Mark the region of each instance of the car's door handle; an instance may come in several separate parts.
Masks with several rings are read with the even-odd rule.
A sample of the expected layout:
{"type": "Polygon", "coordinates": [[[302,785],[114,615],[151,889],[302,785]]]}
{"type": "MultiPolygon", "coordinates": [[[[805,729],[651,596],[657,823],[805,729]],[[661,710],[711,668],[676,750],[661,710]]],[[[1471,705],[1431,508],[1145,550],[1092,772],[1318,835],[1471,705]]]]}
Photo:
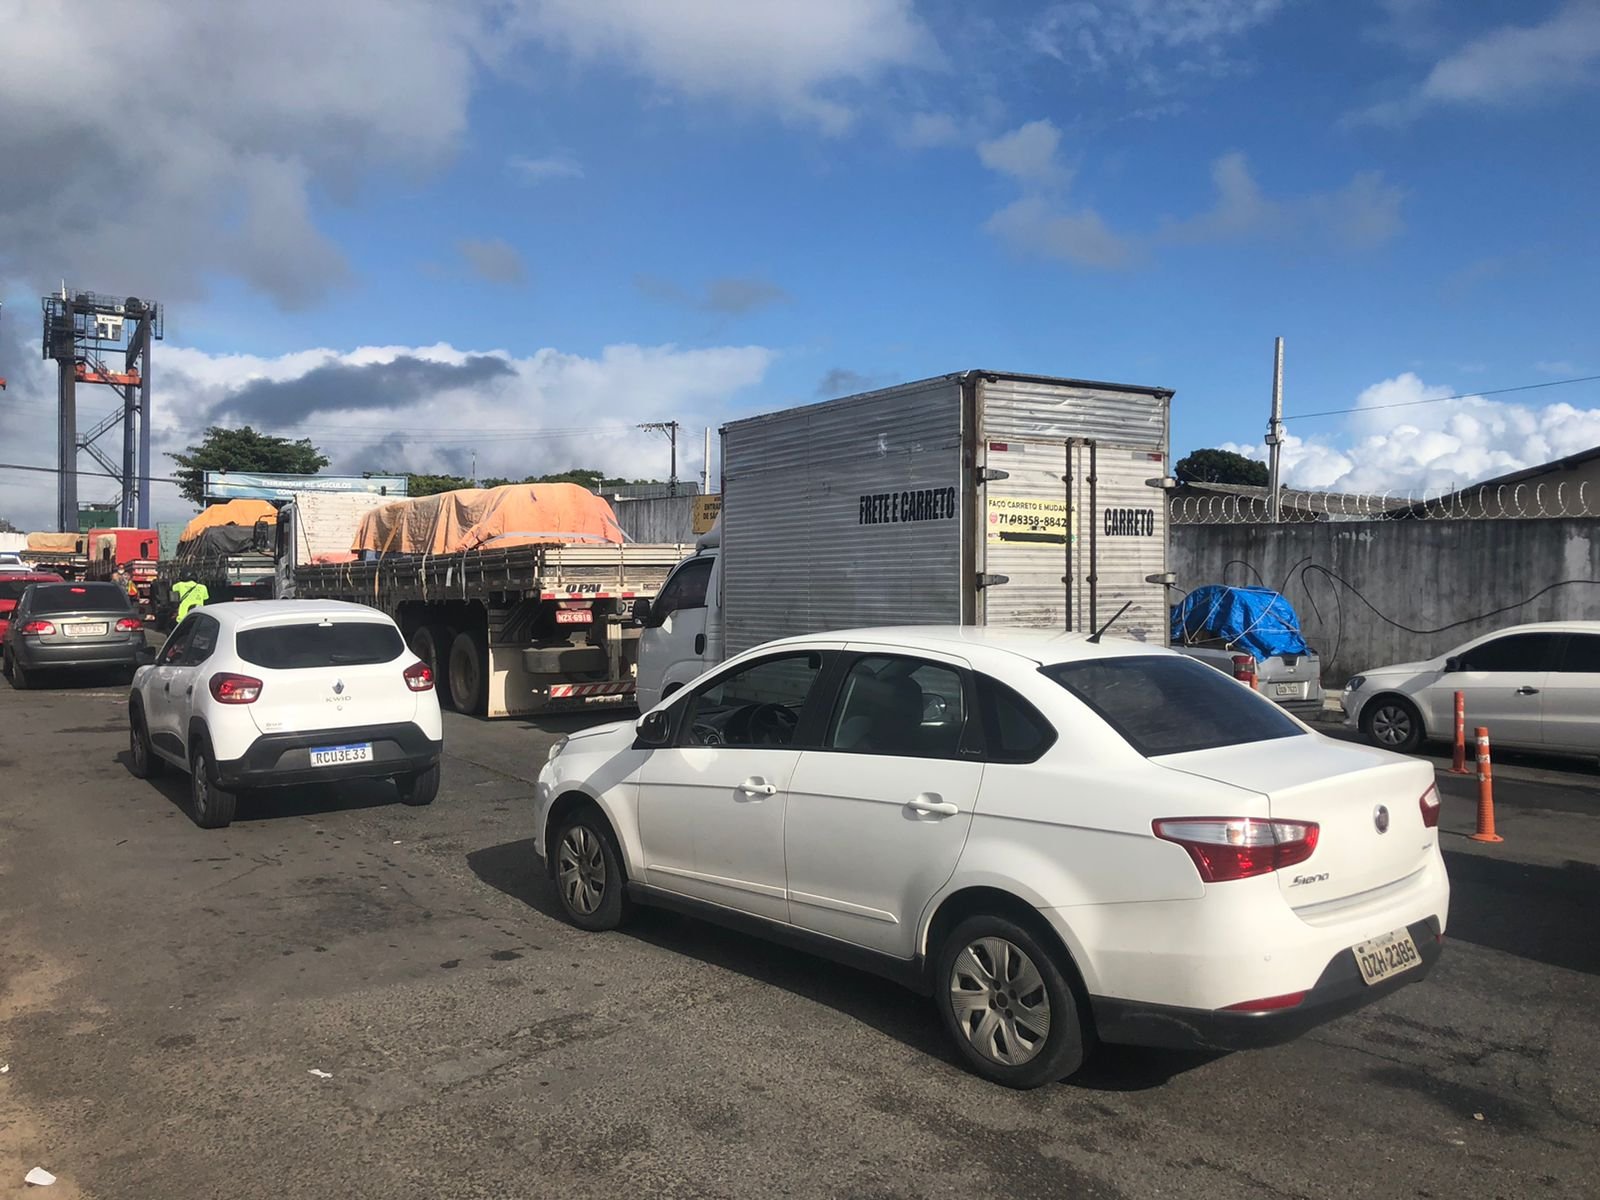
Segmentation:
{"type": "Polygon", "coordinates": [[[934,815],[949,816],[957,815],[961,809],[954,803],[942,800],[937,794],[927,793],[922,793],[907,803],[907,807],[917,812],[934,815]]]}
{"type": "Polygon", "coordinates": [[[170,693],[171,689],[171,685],[168,681],[164,686],[164,692],[170,693]]]}
{"type": "Polygon", "coordinates": [[[757,777],[752,777],[739,785],[737,790],[742,793],[759,796],[771,796],[777,793],[777,787],[757,777]]]}
{"type": "Polygon", "coordinates": [[[699,656],[705,652],[706,644],[706,637],[703,633],[695,636],[694,647],[694,653],[699,656]]]}
{"type": "Polygon", "coordinates": [[[1515,694],[1520,695],[1534,695],[1539,694],[1539,689],[1528,686],[1524,686],[1517,689],[1515,694]]]}
{"type": "Polygon", "coordinates": [[[191,696],[194,689],[192,683],[185,691],[185,696],[191,696]]]}

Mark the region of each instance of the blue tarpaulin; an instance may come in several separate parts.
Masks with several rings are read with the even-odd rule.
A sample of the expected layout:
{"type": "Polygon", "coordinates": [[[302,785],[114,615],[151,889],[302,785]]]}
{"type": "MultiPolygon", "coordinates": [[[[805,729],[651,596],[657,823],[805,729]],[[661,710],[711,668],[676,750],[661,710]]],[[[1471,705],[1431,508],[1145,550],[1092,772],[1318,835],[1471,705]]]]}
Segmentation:
{"type": "Polygon", "coordinates": [[[1309,653],[1296,612],[1282,595],[1269,589],[1209,585],[1195,589],[1172,609],[1171,638],[1173,644],[1221,639],[1230,648],[1249,653],[1259,660],[1280,655],[1301,655],[1309,653]]]}

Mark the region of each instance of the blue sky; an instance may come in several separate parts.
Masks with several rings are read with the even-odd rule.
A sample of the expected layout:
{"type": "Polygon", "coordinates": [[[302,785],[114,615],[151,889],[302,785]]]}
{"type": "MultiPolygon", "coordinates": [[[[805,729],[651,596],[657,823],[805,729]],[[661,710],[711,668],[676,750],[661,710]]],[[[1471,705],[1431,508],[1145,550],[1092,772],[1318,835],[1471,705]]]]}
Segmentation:
{"type": "MultiPolygon", "coordinates": [[[[630,427],[673,417],[696,429],[731,416],[973,365],[1175,387],[1173,449],[1258,443],[1265,421],[1272,337],[1287,338],[1287,412],[1376,405],[1600,373],[1593,286],[1600,253],[1593,198],[1600,183],[1600,1],[1476,4],[1423,0],[1097,0],[1052,4],[813,0],[803,6],[700,0],[351,1],[338,7],[298,0],[200,16],[179,2],[118,6],[99,27],[67,36],[52,7],[0,0],[0,110],[15,116],[0,133],[0,371],[14,381],[0,401],[7,461],[51,462],[49,381],[36,359],[37,294],[58,283],[163,299],[169,336],[156,355],[158,442],[172,449],[209,421],[241,419],[326,445],[342,468],[462,469],[474,451],[485,474],[586,464],[659,475],[666,447],[630,427]],[[149,68],[64,100],[46,81],[137,32],[149,68]],[[357,376],[380,369],[387,392],[367,394],[357,376]]],[[[1290,477],[1309,486],[1439,488],[1600,442],[1600,383],[1291,424],[1290,477]]],[[[0,470],[0,513],[42,524],[52,509],[48,484],[0,470]]]]}

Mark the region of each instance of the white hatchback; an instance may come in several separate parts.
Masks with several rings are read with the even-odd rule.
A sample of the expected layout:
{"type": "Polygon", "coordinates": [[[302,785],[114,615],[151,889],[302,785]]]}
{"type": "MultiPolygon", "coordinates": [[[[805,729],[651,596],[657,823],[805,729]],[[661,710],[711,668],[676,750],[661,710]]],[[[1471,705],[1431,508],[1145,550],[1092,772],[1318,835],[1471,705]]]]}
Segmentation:
{"type": "Polygon", "coordinates": [[[152,664],[138,669],[129,698],[130,752],[134,775],[151,778],[171,765],[190,773],[191,815],[203,827],[224,827],[234,818],[239,790],[365,778],[393,778],[404,803],[423,806],[433,800],[439,787],[442,723],[432,672],[409,651],[394,622],[377,610],[345,602],[284,600],[223,604],[194,610],[174,630],[152,664]]]}
{"type": "Polygon", "coordinates": [[[1163,649],[1063,635],[961,628],[906,628],[833,633],[766,644],[701,677],[637,721],[575,733],[556,746],[537,783],[536,842],[569,920],[591,931],[616,927],[633,901],[666,906],[744,928],[889,976],[933,997],[962,1056],[976,1072],[1007,1086],[1032,1087],[1074,1072],[1095,1041],[1228,1049],[1277,1042],[1423,977],[1441,951],[1450,892],[1437,837],[1439,802],[1428,764],[1327,738],[1213,668],[1163,649]]]}

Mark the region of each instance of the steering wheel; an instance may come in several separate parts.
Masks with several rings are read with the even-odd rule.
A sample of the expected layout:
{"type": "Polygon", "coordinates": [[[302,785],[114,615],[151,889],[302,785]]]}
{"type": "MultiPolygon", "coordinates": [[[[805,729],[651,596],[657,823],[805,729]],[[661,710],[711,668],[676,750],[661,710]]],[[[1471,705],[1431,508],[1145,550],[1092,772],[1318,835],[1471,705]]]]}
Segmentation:
{"type": "Polygon", "coordinates": [[[798,715],[786,706],[775,703],[763,703],[751,710],[747,720],[747,726],[750,739],[753,744],[768,745],[787,745],[791,743],[798,724],[798,715]]]}

